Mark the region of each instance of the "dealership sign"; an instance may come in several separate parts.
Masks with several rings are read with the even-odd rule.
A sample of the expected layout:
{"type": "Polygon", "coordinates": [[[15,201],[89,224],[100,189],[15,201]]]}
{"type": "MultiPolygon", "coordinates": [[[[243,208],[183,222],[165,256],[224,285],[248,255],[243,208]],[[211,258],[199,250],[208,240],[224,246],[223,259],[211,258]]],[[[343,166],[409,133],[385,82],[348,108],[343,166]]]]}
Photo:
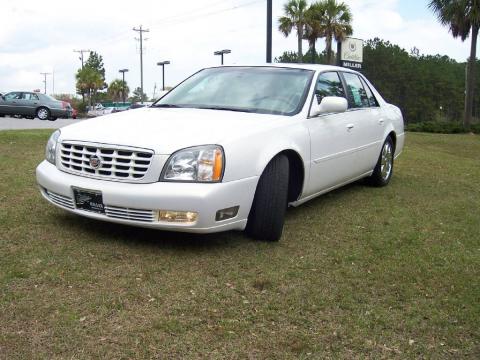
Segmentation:
{"type": "Polygon", "coordinates": [[[349,38],[345,38],[340,45],[340,66],[356,69],[361,69],[363,60],[363,40],[359,39],[349,38]]]}

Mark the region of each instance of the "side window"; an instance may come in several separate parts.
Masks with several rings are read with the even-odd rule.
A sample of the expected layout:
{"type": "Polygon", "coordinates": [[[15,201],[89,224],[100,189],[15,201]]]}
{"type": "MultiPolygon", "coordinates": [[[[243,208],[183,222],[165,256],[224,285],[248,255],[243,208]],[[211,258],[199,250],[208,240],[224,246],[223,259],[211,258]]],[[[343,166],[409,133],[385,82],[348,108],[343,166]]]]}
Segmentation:
{"type": "Polygon", "coordinates": [[[337,72],[328,72],[320,74],[316,85],[315,94],[319,104],[323,98],[327,96],[345,97],[345,95],[342,83],[337,72]]]}
{"type": "Polygon", "coordinates": [[[22,93],[18,92],[13,92],[11,93],[10,93],[6,95],[5,96],[6,100],[8,100],[21,99],[22,93]]]}
{"type": "Polygon", "coordinates": [[[361,77],[361,81],[364,88],[366,92],[366,94],[368,98],[370,107],[377,107],[379,106],[377,101],[371,90],[366,82],[361,77]]]}
{"type": "Polygon", "coordinates": [[[370,106],[369,99],[360,79],[358,75],[352,73],[348,73],[344,72],[343,75],[345,79],[347,87],[347,97],[349,104],[349,108],[362,108],[370,106]]]}
{"type": "Polygon", "coordinates": [[[30,93],[24,93],[23,96],[24,99],[27,100],[33,101],[38,100],[38,96],[36,94],[30,93]]]}

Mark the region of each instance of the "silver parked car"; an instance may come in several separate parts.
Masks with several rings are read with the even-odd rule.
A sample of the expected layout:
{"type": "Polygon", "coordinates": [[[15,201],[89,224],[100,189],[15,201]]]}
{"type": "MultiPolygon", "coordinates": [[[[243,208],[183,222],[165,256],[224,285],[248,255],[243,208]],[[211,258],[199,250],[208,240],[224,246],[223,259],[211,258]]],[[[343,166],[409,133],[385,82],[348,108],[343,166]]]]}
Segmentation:
{"type": "Polygon", "coordinates": [[[48,95],[32,92],[10,92],[0,97],[0,116],[3,115],[19,116],[34,119],[32,118],[37,117],[41,120],[55,120],[59,117],[71,117],[71,111],[68,107],[66,102],[59,101],[48,95]]]}

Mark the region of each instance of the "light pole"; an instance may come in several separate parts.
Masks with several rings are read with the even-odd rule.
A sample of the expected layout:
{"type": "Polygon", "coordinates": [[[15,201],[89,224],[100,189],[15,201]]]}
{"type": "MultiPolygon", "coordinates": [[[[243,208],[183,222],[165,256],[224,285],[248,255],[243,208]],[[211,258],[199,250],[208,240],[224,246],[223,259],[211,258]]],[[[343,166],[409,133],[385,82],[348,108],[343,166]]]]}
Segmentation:
{"type": "Polygon", "coordinates": [[[222,50],[216,51],[215,50],[214,55],[220,55],[221,57],[221,65],[225,64],[224,63],[224,54],[230,54],[232,50],[226,49],[222,50]]]}
{"type": "Polygon", "coordinates": [[[171,64],[170,63],[170,61],[162,61],[157,63],[158,66],[162,66],[162,90],[165,91],[165,73],[164,69],[165,65],[171,64]]]}
{"type": "Polygon", "coordinates": [[[271,64],[272,60],[272,0],[267,0],[267,35],[266,48],[267,46],[266,53],[266,62],[271,64]]]}
{"type": "Polygon", "coordinates": [[[130,70],[128,69],[120,69],[119,72],[122,73],[122,92],[123,104],[125,104],[125,72],[127,72],[130,70]]]}

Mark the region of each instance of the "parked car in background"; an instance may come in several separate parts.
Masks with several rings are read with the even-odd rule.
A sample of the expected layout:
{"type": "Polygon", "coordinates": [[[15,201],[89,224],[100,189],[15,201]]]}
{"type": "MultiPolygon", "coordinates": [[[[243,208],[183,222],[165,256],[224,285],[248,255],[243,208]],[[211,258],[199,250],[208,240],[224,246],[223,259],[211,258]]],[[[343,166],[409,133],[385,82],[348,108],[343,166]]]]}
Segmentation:
{"type": "Polygon", "coordinates": [[[52,204],[76,214],[100,220],[168,230],[207,233],[231,230],[245,230],[253,238],[271,241],[280,240],[287,206],[297,206],[326,192],[363,178],[373,185],[381,187],[389,183],[393,173],[394,160],[402,151],[404,144],[404,126],[402,114],[399,108],[386,102],[369,81],[359,72],[332,66],[292,64],[270,64],[262,66],[225,66],[201,70],[183,82],[150,107],[106,116],[101,119],[78,123],[54,132],[47,143],[45,160],[37,167],[36,174],[41,193],[52,204]]]}
{"type": "Polygon", "coordinates": [[[20,92],[10,92],[4,95],[0,96],[0,114],[30,118],[33,119],[35,116],[41,120],[49,120],[53,121],[60,117],[70,117],[70,113],[66,102],[59,101],[48,95],[39,93],[18,91],[20,92]]]}
{"type": "Polygon", "coordinates": [[[141,108],[147,107],[152,105],[154,103],[152,102],[146,102],[140,103],[142,102],[138,102],[131,104],[128,108],[128,110],[136,109],[141,108]]]}

